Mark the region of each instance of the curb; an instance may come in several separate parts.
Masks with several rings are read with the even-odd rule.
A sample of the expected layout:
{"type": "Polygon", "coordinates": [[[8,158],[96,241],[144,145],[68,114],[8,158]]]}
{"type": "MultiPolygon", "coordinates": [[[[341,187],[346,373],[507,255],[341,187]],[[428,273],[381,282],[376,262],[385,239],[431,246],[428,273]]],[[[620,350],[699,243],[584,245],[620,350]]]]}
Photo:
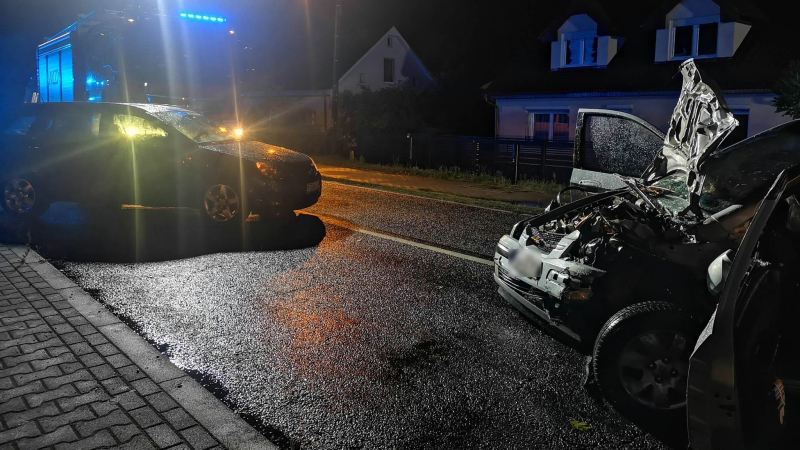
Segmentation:
{"type": "Polygon", "coordinates": [[[212,394],[186,374],[129,327],[32,249],[22,246],[9,246],[12,252],[16,254],[58,292],[88,321],[98,329],[105,337],[119,348],[132,362],[138,366],[166,393],[199,423],[204,426],[225,448],[247,450],[274,449],[278,448],[231,410],[212,394]]]}

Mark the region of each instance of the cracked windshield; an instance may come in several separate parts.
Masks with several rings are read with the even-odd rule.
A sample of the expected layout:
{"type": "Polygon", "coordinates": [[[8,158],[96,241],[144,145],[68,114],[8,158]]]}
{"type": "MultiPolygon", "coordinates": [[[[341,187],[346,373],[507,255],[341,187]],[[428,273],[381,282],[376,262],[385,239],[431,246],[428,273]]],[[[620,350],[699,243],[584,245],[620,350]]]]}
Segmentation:
{"type": "Polygon", "coordinates": [[[6,449],[549,449],[792,449],[800,447],[800,359],[793,348],[797,269],[800,265],[798,204],[800,168],[800,54],[795,17],[780,0],[571,1],[367,0],[0,0],[0,448],[6,449]]]}

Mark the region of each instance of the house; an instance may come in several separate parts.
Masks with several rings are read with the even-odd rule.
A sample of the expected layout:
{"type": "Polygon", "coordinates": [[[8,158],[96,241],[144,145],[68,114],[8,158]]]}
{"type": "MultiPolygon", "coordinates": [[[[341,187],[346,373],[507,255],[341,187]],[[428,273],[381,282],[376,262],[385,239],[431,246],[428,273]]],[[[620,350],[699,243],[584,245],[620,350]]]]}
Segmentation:
{"type": "MultiPolygon", "coordinates": [[[[331,106],[332,89],[304,89],[300,90],[280,90],[260,92],[246,92],[241,95],[240,109],[247,112],[247,116],[256,117],[254,127],[267,132],[284,132],[323,133],[333,126],[331,106]]],[[[363,86],[376,91],[391,86],[403,86],[424,88],[433,86],[434,80],[431,74],[394,26],[379,40],[340,78],[339,87],[340,92],[348,90],[358,94],[363,86]]]]}
{"type": "Polygon", "coordinates": [[[669,0],[654,12],[650,2],[634,2],[622,0],[578,0],[569,5],[543,32],[531,51],[487,87],[487,96],[496,106],[495,134],[501,136],[558,140],[573,140],[578,108],[600,108],[618,110],[637,115],[665,131],[679,95],[680,77],[675,76],[682,61],[691,58],[717,83],[740,124],[729,139],[731,143],[790,120],[775,111],[772,89],[779,73],[793,59],[800,59],[800,51],[792,44],[796,35],[788,19],[781,17],[783,8],[760,9],[748,0],[669,0]]]}
{"type": "Polygon", "coordinates": [[[399,85],[424,88],[433,86],[434,80],[431,74],[396,28],[394,26],[382,37],[339,79],[339,92],[349,90],[355,93],[360,92],[362,88],[368,88],[372,90],[378,90],[386,87],[399,85]]]}

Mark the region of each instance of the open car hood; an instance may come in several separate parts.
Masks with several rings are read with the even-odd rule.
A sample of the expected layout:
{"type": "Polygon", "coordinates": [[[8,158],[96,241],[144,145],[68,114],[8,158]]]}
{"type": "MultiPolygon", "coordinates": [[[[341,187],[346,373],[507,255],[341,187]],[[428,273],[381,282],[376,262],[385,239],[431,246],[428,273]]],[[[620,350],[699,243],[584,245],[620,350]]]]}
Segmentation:
{"type": "Polygon", "coordinates": [[[652,182],[667,175],[677,172],[685,174],[689,194],[690,208],[697,213],[697,203],[702,185],[702,164],[719,146],[724,139],[738,124],[726,103],[718,87],[710,80],[703,80],[704,75],[695,64],[692,58],[680,64],[680,72],[683,79],[681,93],[670,121],[670,127],[665,137],[664,146],[642,178],[647,182],[652,182]]]}

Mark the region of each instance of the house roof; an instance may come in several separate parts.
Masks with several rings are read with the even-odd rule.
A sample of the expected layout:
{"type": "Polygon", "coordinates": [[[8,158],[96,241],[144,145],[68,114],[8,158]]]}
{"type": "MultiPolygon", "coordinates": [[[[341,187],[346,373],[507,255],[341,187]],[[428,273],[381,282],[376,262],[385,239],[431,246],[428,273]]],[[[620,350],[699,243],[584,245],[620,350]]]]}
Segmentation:
{"type": "Polygon", "coordinates": [[[419,65],[422,69],[424,74],[429,80],[433,80],[433,77],[425,65],[415,53],[403,36],[399,32],[395,26],[394,26],[388,31],[347,70],[339,79],[340,81],[345,78],[374,50],[382,45],[386,41],[387,37],[392,36],[399,38],[399,44],[405,47],[411,56],[419,65]]]}
{"type": "MultiPolygon", "coordinates": [[[[508,69],[489,86],[486,92],[493,96],[528,94],[565,94],[570,93],[676,91],[680,89],[680,79],[676,75],[681,61],[655,63],[655,30],[640,25],[654,17],[652,13],[642,9],[639,14],[629,11],[614,15],[621,27],[621,36],[626,40],[607,68],[586,68],[566,69],[554,71],[550,69],[550,42],[536,41],[527,54],[521,55],[510,65],[508,69]]],[[[730,58],[698,59],[697,64],[725,91],[752,90],[767,91],[773,88],[777,74],[793,59],[800,59],[800,50],[795,46],[785,44],[796,40],[796,34],[788,19],[781,19],[778,11],[775,16],[768,17],[769,23],[755,23],[734,56],[730,58]]],[[[617,12],[608,5],[612,3],[620,4],[622,0],[598,0],[609,12],[617,12]]],[[[662,9],[664,14],[670,10],[670,1],[662,9]]]]}

